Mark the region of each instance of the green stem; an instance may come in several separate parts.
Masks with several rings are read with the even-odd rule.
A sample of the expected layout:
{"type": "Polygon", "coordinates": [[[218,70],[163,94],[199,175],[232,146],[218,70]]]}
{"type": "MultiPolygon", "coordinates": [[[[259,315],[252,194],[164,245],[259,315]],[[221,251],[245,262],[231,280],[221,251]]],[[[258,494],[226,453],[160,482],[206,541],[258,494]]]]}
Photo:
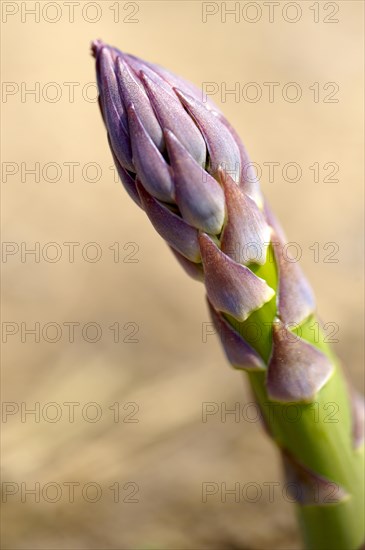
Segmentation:
{"type": "Polygon", "coordinates": [[[288,451],[302,464],[316,473],[325,477],[346,490],[350,498],[336,504],[309,506],[297,506],[306,547],[311,550],[357,550],[364,540],[364,450],[355,451],[352,446],[350,417],[351,413],[346,388],[340,371],[338,367],[331,379],[318,395],[315,403],[307,405],[295,404],[295,416],[297,420],[293,421],[293,406],[290,411],[287,404],[270,403],[266,393],[263,374],[250,374],[250,382],[273,438],[279,447],[288,451]]]}
{"type": "MultiPolygon", "coordinates": [[[[316,474],[324,477],[345,490],[349,497],[334,504],[298,505],[299,522],[301,526],[306,547],[310,550],[356,550],[360,548],[365,539],[364,524],[364,447],[355,450],[353,446],[352,433],[352,415],[348,389],[337,360],[332,351],[326,343],[321,330],[313,330],[314,316],[307,320],[294,332],[327,354],[336,367],[330,379],[318,394],[314,402],[309,404],[286,404],[270,402],[266,390],[264,372],[250,372],[249,378],[256,399],[260,407],[271,436],[280,449],[287,451],[301,464],[316,474]]],[[[244,332],[245,338],[261,355],[267,363],[271,352],[271,326],[276,314],[275,298],[259,310],[254,312],[245,323],[238,324],[232,318],[228,319],[239,330],[244,332]],[[256,330],[250,330],[250,326],[254,326],[256,330]]],[[[256,274],[265,279],[273,288],[277,288],[277,276],[275,263],[269,259],[265,265],[255,269],[256,274]]]]}

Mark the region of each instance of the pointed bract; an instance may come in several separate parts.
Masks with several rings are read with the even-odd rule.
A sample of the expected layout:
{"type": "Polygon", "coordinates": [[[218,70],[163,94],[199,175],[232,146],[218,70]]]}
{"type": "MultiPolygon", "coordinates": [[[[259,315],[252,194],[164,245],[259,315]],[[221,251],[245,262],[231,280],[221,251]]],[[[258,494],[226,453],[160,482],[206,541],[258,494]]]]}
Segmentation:
{"type": "Polygon", "coordinates": [[[128,54],[123,54],[129,65],[135,74],[140,78],[142,73],[148,74],[148,77],[158,86],[163,88],[165,92],[169,94],[176,101],[176,95],[170,82],[164,78],[159,72],[156,65],[140,59],[135,56],[128,54]]]}
{"type": "Polygon", "coordinates": [[[154,82],[151,77],[151,70],[141,72],[141,78],[162,128],[167,129],[172,131],[193,157],[201,166],[205,166],[206,154],[206,146],[203,138],[199,130],[182,106],[180,102],[176,96],[174,97],[167,93],[164,88],[154,82]]]}
{"type": "MultiPolygon", "coordinates": [[[[148,68],[164,80],[171,89],[176,88],[185,90],[193,97],[200,101],[203,101],[203,94],[202,90],[190,82],[175,74],[160,65],[148,62],[130,54],[124,54],[128,61],[134,68],[137,73],[148,68]]],[[[218,108],[210,98],[206,97],[204,100],[204,104],[210,109],[219,112],[218,108]]]]}
{"type": "Polygon", "coordinates": [[[157,148],[162,152],[164,148],[164,144],[163,133],[146,93],[141,82],[132,72],[121,55],[116,61],[116,73],[118,80],[120,89],[125,105],[127,109],[133,105],[141,122],[147,133],[157,148]]]}
{"type": "Polygon", "coordinates": [[[230,315],[239,321],[244,321],[255,310],[259,308],[273,297],[275,293],[266,283],[265,281],[252,273],[248,268],[237,263],[223,253],[206,234],[199,235],[199,241],[205,276],[205,281],[208,297],[215,309],[230,315]]]}
{"type": "Polygon", "coordinates": [[[352,411],[352,431],[353,443],[354,449],[358,449],[363,446],[364,442],[365,422],[365,401],[363,395],[362,395],[351,387],[350,395],[352,411]]]}
{"type": "Polygon", "coordinates": [[[218,178],[218,170],[220,166],[228,173],[229,173],[236,183],[239,183],[241,176],[241,161],[240,152],[236,142],[226,125],[221,122],[220,118],[211,111],[203,104],[179,89],[176,89],[176,93],[190,114],[194,119],[199,127],[206,141],[209,153],[209,171],[213,176],[218,178]]]}
{"type": "Polygon", "coordinates": [[[135,181],[129,173],[122,167],[117,158],[110,143],[110,139],[108,135],[109,143],[114,162],[117,169],[118,174],[121,180],[124,187],[129,195],[138,206],[142,208],[141,200],[138,192],[136,186],[135,181]]]}
{"type": "Polygon", "coordinates": [[[108,47],[101,47],[97,50],[98,84],[100,96],[100,105],[103,112],[103,116],[114,152],[122,166],[129,170],[133,170],[132,157],[129,137],[128,132],[128,126],[126,110],[121,98],[115,71],[114,61],[108,47]]]}
{"type": "Polygon", "coordinates": [[[133,162],[139,178],[148,192],[156,198],[165,202],[174,202],[174,187],[170,171],[170,168],[146,131],[139,118],[133,106],[128,109],[129,124],[131,135],[133,158],[133,162]]]}
{"type": "Polygon", "coordinates": [[[273,323],[273,348],[271,357],[269,362],[266,385],[269,398],[274,401],[285,402],[312,402],[317,393],[327,382],[333,372],[334,368],[327,356],[304,340],[289,331],[280,320],[273,323]]]}
{"type": "Polygon", "coordinates": [[[302,506],[323,506],[337,504],[349,498],[349,496],[345,489],[336,483],[312,471],[297,461],[287,452],[282,452],[284,468],[287,481],[287,488],[293,499],[302,506]]]}
{"type": "Polygon", "coordinates": [[[221,187],[218,182],[207,173],[191,156],[177,139],[173,133],[167,130],[165,136],[175,187],[175,198],[182,216],[187,222],[208,233],[219,234],[223,224],[225,213],[225,207],[224,194],[221,187]]]}
{"type": "Polygon", "coordinates": [[[155,229],[167,242],[172,247],[189,260],[197,263],[201,260],[198,238],[198,231],[182,219],[160,203],[145,190],[141,182],[137,180],[136,185],[141,198],[142,205],[155,229]]]}
{"type": "Polygon", "coordinates": [[[111,109],[121,120],[124,131],[127,133],[128,129],[127,118],[124,104],[121,96],[115,69],[115,62],[111,50],[108,46],[101,45],[97,51],[96,58],[97,74],[99,93],[101,98],[103,111],[111,109]]]}
{"type": "Polygon", "coordinates": [[[262,359],[256,351],[249,345],[245,341],[237,331],[233,329],[231,325],[227,322],[221,314],[215,310],[211,303],[207,300],[210,313],[214,326],[220,337],[222,345],[228,360],[234,368],[247,370],[250,371],[265,370],[265,365],[262,359]]]}
{"type": "Polygon", "coordinates": [[[246,265],[250,263],[265,264],[266,260],[267,250],[270,240],[271,231],[265,220],[264,216],[254,201],[243,192],[228,174],[220,169],[220,177],[223,185],[226,200],[227,216],[227,220],[224,226],[221,242],[221,250],[239,263],[246,265]]]}
{"type": "Polygon", "coordinates": [[[239,184],[241,189],[262,209],[263,204],[263,198],[258,177],[254,166],[250,159],[247,151],[239,136],[233,127],[225,117],[221,113],[217,113],[218,117],[227,128],[235,141],[240,152],[241,175],[239,184]]]}
{"type": "Polygon", "coordinates": [[[313,292],[297,261],[290,255],[290,247],[288,247],[273,233],[272,238],[274,253],[279,273],[279,282],[277,308],[277,312],[278,316],[284,324],[300,324],[315,311],[315,300],[313,292]]]}
{"type": "Polygon", "coordinates": [[[281,226],[269,207],[266,200],[264,208],[266,218],[273,231],[272,236],[273,249],[279,273],[278,305],[278,315],[284,324],[300,324],[314,312],[316,306],[313,292],[297,261],[293,261],[293,259],[290,255],[290,246],[285,246],[287,239],[285,234],[281,226]]]}

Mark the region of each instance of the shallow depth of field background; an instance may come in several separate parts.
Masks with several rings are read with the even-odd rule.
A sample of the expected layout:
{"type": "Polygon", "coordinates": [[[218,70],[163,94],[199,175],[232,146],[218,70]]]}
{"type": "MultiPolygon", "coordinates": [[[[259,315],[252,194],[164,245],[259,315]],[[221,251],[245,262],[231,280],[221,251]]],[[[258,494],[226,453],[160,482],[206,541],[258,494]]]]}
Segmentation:
{"type": "Polygon", "coordinates": [[[89,53],[89,42],[96,37],[168,68],[201,86],[203,82],[215,82],[219,91],[213,98],[241,135],[254,161],[262,167],[262,188],[285,227],[289,240],[301,245],[302,264],[315,289],[322,321],[338,324],[336,349],[356,387],[363,386],[362,356],[363,88],[363,3],[358,1],[334,2],[337,14],[323,5],[300,1],[302,16],[295,24],[284,20],[295,16],[283,1],[270,24],[268,10],[261,2],[262,16],[256,23],[248,23],[242,14],[222,22],[222,4],[210,3],[218,13],[202,23],[202,2],[139,1],[130,3],[101,1],[81,12],[87,3],[81,1],[69,23],[69,9],[63,1],[41,13],[39,22],[24,14],[25,7],[34,8],[34,2],[2,2],[2,76],[7,94],[2,96],[2,162],[16,173],[3,180],[3,240],[32,248],[38,241],[41,251],[39,264],[29,254],[23,263],[20,251],[3,261],[3,322],[13,322],[20,332],[8,338],[2,353],[3,400],[20,409],[3,423],[3,480],[18,489],[3,508],[3,548],[10,549],[273,549],[296,549],[300,547],[293,508],[284,495],[278,455],[258,423],[246,421],[250,394],[243,376],[229,368],[215,336],[202,340],[202,326],[209,321],[202,286],[187,277],[146,218],[115,180],[106,135],[94,97],[94,62],[89,53]],[[221,492],[202,503],[203,482],[243,487],[255,483],[261,497],[247,490],[237,504],[231,495],[222,503],[221,492]],[[232,409],[237,402],[243,413],[238,423],[231,414],[223,424],[218,413],[202,423],[202,404],[208,401],[232,409]],[[251,81],[261,88],[262,98],[255,103],[228,94],[224,103],[219,92],[236,84],[242,88],[251,81]],[[53,328],[36,343],[23,329],[54,322],[63,329],[58,342],[52,344],[53,328]],[[287,162],[299,163],[303,175],[297,183],[285,181],[281,171],[287,162]],[[294,104],[282,99],[283,86],[291,81],[301,87],[302,97],[294,104]],[[103,331],[98,343],[89,343],[82,336],[82,328],[92,321],[103,331]],[[57,242],[63,256],[55,264],[42,258],[42,249],[51,257],[56,250],[43,246],[57,242]],[[338,182],[323,182],[332,172],[323,168],[328,161],[339,165],[338,182]],[[337,84],[339,103],[323,102],[333,88],[323,89],[329,81],[337,84]],[[96,251],[85,244],[96,242],[103,255],[95,264],[85,259],[96,251]],[[336,264],[323,261],[334,248],[324,249],[326,243],[337,243],[336,264]],[[94,170],[81,171],[89,163],[97,163],[103,175],[93,183],[94,170]],[[271,183],[264,162],[280,162],[271,183]],[[40,406],[39,423],[30,414],[22,418],[20,411],[40,406]],[[266,82],[276,82],[274,101],[269,102],[266,82]],[[76,242],[74,262],[70,262],[66,242],[76,242]],[[39,163],[40,181],[24,171],[39,163]],[[74,342],[69,342],[67,323],[76,322],[74,342]],[[24,493],[39,483],[39,501],[24,493]],[[67,482],[76,482],[74,502],[70,502],[67,482]],[[268,484],[277,482],[274,501],[270,503],[268,484]],[[39,86],[39,101],[23,91],[39,86]],[[76,402],[74,422],[70,422],[68,402],[76,402]],[[90,423],[96,410],[90,403],[96,403],[102,418],[90,423]],[[72,182],[66,163],[77,163],[72,182]],[[320,167],[319,182],[314,181],[313,163],[320,167]],[[319,261],[314,261],[313,243],[319,243],[319,261]],[[316,103],[311,88],[317,82],[320,96],[316,103]],[[110,327],[120,325],[119,343],[110,327]],[[76,83],[73,100],[69,95],[70,83],[76,83]],[[52,103],[56,88],[50,82],[57,83],[59,99],[52,103]],[[92,504],[96,486],[103,492],[92,504]],[[323,23],[324,18],[340,19],[338,23],[323,23]],[[62,415],[58,422],[49,421],[56,413],[62,415]],[[115,502],[116,487],[120,487],[119,502],[115,502]],[[58,163],[57,172],[46,163],[58,163]],[[118,246],[119,262],[113,260],[118,246]]]}

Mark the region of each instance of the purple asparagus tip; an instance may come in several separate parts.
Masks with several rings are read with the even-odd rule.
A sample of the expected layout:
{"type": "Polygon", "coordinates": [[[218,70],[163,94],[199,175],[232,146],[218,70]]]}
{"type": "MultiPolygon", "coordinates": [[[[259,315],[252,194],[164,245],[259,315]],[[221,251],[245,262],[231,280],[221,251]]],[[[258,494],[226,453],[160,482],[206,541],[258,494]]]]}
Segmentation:
{"type": "Polygon", "coordinates": [[[95,40],[93,40],[91,44],[91,53],[94,58],[96,58],[100,50],[103,46],[104,44],[101,40],[97,39],[95,40]]]}
{"type": "MultiPolygon", "coordinates": [[[[234,182],[246,189],[243,179],[244,167],[247,163],[247,153],[234,130],[212,102],[203,102],[201,90],[165,69],[125,53],[97,39],[91,43],[91,52],[95,59],[99,94],[99,102],[113,155],[136,184],[137,178],[146,190],[158,201],[177,204],[177,214],[189,223],[195,222],[197,229],[217,235],[221,232],[225,217],[224,198],[219,172],[222,168],[231,175],[234,182]],[[175,186],[179,188],[175,198],[175,186]],[[195,201],[193,194],[195,188],[195,201]]],[[[124,177],[122,181],[127,180],[127,192],[131,192],[131,181],[124,177]]]]}

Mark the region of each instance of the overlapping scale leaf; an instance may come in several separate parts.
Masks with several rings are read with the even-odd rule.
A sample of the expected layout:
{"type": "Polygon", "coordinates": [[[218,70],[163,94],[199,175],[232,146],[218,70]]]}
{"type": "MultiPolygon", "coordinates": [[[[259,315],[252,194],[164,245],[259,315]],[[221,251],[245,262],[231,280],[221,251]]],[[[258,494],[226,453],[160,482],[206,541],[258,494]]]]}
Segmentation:
{"type": "Polygon", "coordinates": [[[282,402],[309,402],[313,401],[317,393],[327,382],[334,370],[333,365],[326,355],[306,341],[289,331],[281,321],[277,320],[273,325],[273,345],[272,354],[269,362],[266,382],[268,395],[271,400],[282,402]]]}
{"type": "Polygon", "coordinates": [[[164,148],[163,132],[154,112],[148,97],[138,77],[132,72],[122,56],[116,58],[116,75],[119,82],[119,86],[126,110],[133,105],[140,120],[147,133],[157,148],[162,152],[164,148]]]}
{"type": "Polygon", "coordinates": [[[197,163],[178,140],[173,133],[167,130],[165,136],[175,187],[175,199],[183,218],[192,225],[206,232],[214,234],[219,234],[223,225],[225,214],[225,205],[224,194],[221,187],[217,181],[212,177],[197,163]]]}
{"type": "Polygon", "coordinates": [[[300,324],[314,312],[315,308],[315,300],[313,292],[297,261],[290,254],[290,249],[288,248],[273,235],[274,252],[279,270],[279,284],[277,309],[279,318],[286,324],[300,324]]]}
{"type": "Polygon", "coordinates": [[[214,177],[218,178],[218,173],[220,167],[230,174],[236,183],[240,183],[242,169],[240,152],[236,142],[226,125],[222,123],[219,117],[211,111],[207,109],[205,105],[182,90],[177,89],[176,92],[178,96],[191,116],[196,122],[200,129],[206,141],[209,153],[209,171],[214,177]]]}
{"type": "MultiPolygon", "coordinates": [[[[142,71],[148,68],[165,81],[166,85],[170,87],[172,92],[173,87],[185,90],[193,97],[201,101],[203,100],[206,107],[219,113],[219,109],[209,97],[203,97],[202,89],[200,89],[195,85],[161,66],[141,59],[136,56],[129,54],[124,54],[125,58],[127,59],[129,64],[133,67],[137,74],[142,70],[142,71]]],[[[118,50],[117,50],[120,55],[122,53],[118,50]]]]}
{"type": "Polygon", "coordinates": [[[220,178],[223,184],[226,202],[227,214],[227,220],[225,224],[221,240],[221,250],[239,263],[246,265],[251,263],[255,263],[263,265],[266,261],[267,249],[270,242],[270,238],[271,230],[267,223],[263,214],[253,200],[241,190],[231,177],[222,170],[220,170],[220,178]]]}
{"type": "Polygon", "coordinates": [[[123,54],[129,65],[135,74],[136,74],[139,78],[142,72],[148,75],[151,80],[158,86],[163,88],[165,92],[169,94],[172,98],[176,99],[176,95],[170,82],[160,74],[155,65],[146,61],[140,59],[135,56],[128,54],[123,54]]]}
{"type": "Polygon", "coordinates": [[[303,506],[324,506],[337,504],[350,497],[343,486],[341,486],[311,470],[300,463],[289,453],[286,450],[282,455],[285,473],[287,481],[287,487],[290,492],[293,499],[299,504],[303,506]]]}
{"type": "Polygon", "coordinates": [[[364,445],[365,431],[365,403],[364,396],[351,387],[350,392],[352,412],[352,433],[353,443],[354,449],[360,449],[364,445]]]}
{"type": "Polygon", "coordinates": [[[263,196],[260,187],[260,183],[254,166],[249,157],[247,150],[236,131],[226,118],[220,113],[216,113],[221,122],[226,126],[237,145],[240,155],[240,161],[241,169],[239,185],[242,190],[261,208],[263,207],[263,196]]]}
{"type": "Polygon", "coordinates": [[[110,142],[110,138],[108,135],[108,139],[113,158],[119,176],[121,180],[124,187],[129,195],[138,206],[142,208],[141,200],[138,192],[136,187],[135,178],[130,175],[123,167],[120,163],[115,154],[112,146],[110,142]]]}
{"type": "Polygon", "coordinates": [[[221,251],[208,235],[202,233],[199,237],[199,241],[205,276],[205,283],[209,300],[216,310],[226,313],[230,315],[239,321],[244,321],[254,311],[270,300],[275,294],[265,281],[254,274],[246,267],[235,262],[221,251]]]}
{"type": "Polygon", "coordinates": [[[114,153],[123,167],[129,170],[133,170],[132,155],[131,151],[126,110],[121,98],[117,78],[115,72],[115,64],[109,48],[100,45],[96,45],[95,49],[97,60],[97,64],[98,84],[100,96],[100,103],[114,153]]]}
{"type": "Polygon", "coordinates": [[[139,118],[133,105],[128,108],[128,116],[131,138],[133,157],[133,164],[140,180],[149,193],[158,199],[167,202],[174,202],[174,186],[171,174],[170,168],[148,134],[139,118]]]}
{"type": "Polygon", "coordinates": [[[271,226],[274,232],[272,238],[274,253],[279,273],[279,283],[277,307],[278,316],[284,324],[300,324],[314,312],[315,308],[315,301],[314,294],[296,259],[290,253],[290,247],[286,245],[285,234],[267,205],[265,211],[268,222],[271,226]]]}
{"type": "Polygon", "coordinates": [[[261,357],[224,318],[220,313],[216,311],[208,299],[208,304],[211,317],[216,330],[219,335],[224,350],[228,360],[232,366],[238,369],[243,369],[249,371],[265,370],[265,365],[261,357]]]}
{"type": "Polygon", "coordinates": [[[201,259],[200,250],[198,240],[198,233],[197,229],[191,226],[180,217],[163,205],[147,192],[141,183],[137,180],[136,185],[141,199],[142,205],[155,229],[167,242],[168,244],[190,261],[198,263],[201,259]]]}
{"type": "Polygon", "coordinates": [[[206,156],[206,146],[203,138],[199,130],[182,106],[178,98],[173,96],[165,90],[165,88],[156,83],[151,74],[153,72],[148,69],[140,73],[141,78],[162,128],[171,130],[192,156],[201,166],[205,166],[206,156]]]}

